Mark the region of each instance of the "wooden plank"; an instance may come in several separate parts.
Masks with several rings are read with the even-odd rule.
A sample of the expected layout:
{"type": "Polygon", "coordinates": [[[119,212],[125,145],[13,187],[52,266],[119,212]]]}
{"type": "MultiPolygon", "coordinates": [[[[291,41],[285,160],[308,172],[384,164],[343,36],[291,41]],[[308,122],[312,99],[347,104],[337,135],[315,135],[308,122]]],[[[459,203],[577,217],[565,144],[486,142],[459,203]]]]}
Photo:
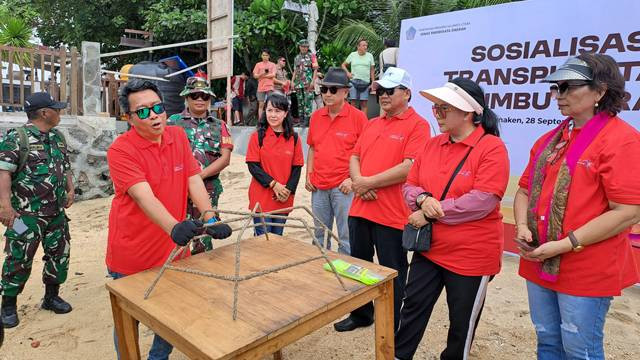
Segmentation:
{"type": "MultiPolygon", "coordinates": [[[[12,46],[0,45],[0,51],[12,51],[16,52],[21,51],[25,51],[25,48],[13,47],[12,46]]],[[[46,48],[38,47],[39,48],[35,49],[36,52],[45,54],[50,55],[56,52],[55,51],[55,50],[50,48],[46,48]]]]}
{"type": "Polygon", "coordinates": [[[393,286],[393,281],[387,281],[381,288],[382,295],[374,302],[375,310],[375,352],[377,360],[394,360],[394,321],[393,286]]]}
{"type": "MultiPolygon", "coordinates": [[[[273,353],[274,351],[294,342],[316,330],[334,321],[353,310],[377,298],[382,294],[380,286],[368,287],[366,291],[347,302],[341,304],[299,324],[294,328],[277,336],[271,338],[267,341],[255,347],[247,349],[243,352],[234,354],[234,358],[246,360],[258,360],[265,354],[273,353]]],[[[393,282],[391,279],[386,282],[393,282]]]]}
{"type": "MultiPolygon", "coordinates": [[[[59,50],[60,75],[60,90],[59,101],[63,102],[67,102],[67,82],[66,59],[66,48],[62,45],[59,50]]],[[[60,114],[67,114],[67,109],[62,109],[60,114]]]]}
{"type": "Polygon", "coordinates": [[[20,77],[20,84],[19,88],[20,96],[20,106],[24,106],[25,95],[24,92],[24,75],[22,61],[21,56],[19,59],[18,65],[20,77]]]}
{"type": "Polygon", "coordinates": [[[14,85],[13,80],[13,55],[14,51],[9,49],[8,54],[8,69],[7,73],[9,78],[9,103],[13,104],[15,103],[14,98],[14,88],[13,90],[14,85]]]}
{"type": "Polygon", "coordinates": [[[140,360],[139,341],[138,325],[134,318],[120,307],[118,299],[115,295],[110,294],[110,299],[112,307],[112,311],[114,320],[114,324],[118,342],[118,348],[121,360],[140,360]]]}
{"type": "Polygon", "coordinates": [[[71,82],[71,100],[70,98],[71,106],[71,115],[77,115],[78,113],[79,83],[78,78],[79,69],[78,64],[78,53],[76,47],[71,47],[71,68],[70,72],[71,82]]]}
{"type": "Polygon", "coordinates": [[[46,90],[44,80],[45,82],[45,69],[44,65],[45,61],[45,56],[44,52],[40,52],[40,72],[41,70],[40,77],[40,87],[39,91],[41,92],[46,90]]]}
{"type": "Polygon", "coordinates": [[[50,57],[51,61],[50,62],[50,68],[49,89],[49,93],[52,97],[56,98],[56,93],[55,89],[56,83],[55,59],[55,55],[52,54],[50,57]]]}
{"type": "Polygon", "coordinates": [[[35,51],[31,48],[29,52],[30,53],[31,73],[31,83],[30,92],[32,95],[35,91],[36,93],[35,86],[35,80],[37,77],[37,69],[35,65],[35,51]]]}
{"type": "MultiPolygon", "coordinates": [[[[0,105],[3,105],[4,99],[4,88],[3,75],[1,69],[0,70],[0,105]]],[[[0,68],[2,67],[0,64],[0,68]]]]}

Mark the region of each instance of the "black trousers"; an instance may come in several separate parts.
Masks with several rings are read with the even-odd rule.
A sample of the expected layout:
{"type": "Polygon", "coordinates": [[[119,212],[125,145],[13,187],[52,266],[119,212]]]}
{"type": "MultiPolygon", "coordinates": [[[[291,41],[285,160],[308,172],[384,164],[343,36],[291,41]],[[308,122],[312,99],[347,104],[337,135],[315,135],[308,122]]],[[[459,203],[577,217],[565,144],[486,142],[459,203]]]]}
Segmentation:
{"type": "MultiPolygon", "coordinates": [[[[398,271],[398,276],[394,280],[394,328],[397,329],[407,273],[408,264],[407,259],[407,253],[402,246],[402,230],[389,227],[358,217],[350,217],[348,219],[351,252],[351,256],[368,261],[373,261],[374,251],[377,255],[379,264],[394,269],[398,271]]],[[[373,320],[374,314],[373,303],[369,303],[351,312],[351,316],[356,322],[365,323],[369,323],[373,320]]]]}
{"type": "Polygon", "coordinates": [[[395,355],[398,359],[407,360],[412,359],[423,336],[435,304],[444,287],[446,291],[450,325],[447,338],[447,346],[440,356],[441,360],[467,359],[471,345],[484,303],[488,284],[493,276],[465,276],[454,273],[434,263],[420,254],[414,253],[411,262],[401,312],[400,323],[395,334],[395,355]]]}

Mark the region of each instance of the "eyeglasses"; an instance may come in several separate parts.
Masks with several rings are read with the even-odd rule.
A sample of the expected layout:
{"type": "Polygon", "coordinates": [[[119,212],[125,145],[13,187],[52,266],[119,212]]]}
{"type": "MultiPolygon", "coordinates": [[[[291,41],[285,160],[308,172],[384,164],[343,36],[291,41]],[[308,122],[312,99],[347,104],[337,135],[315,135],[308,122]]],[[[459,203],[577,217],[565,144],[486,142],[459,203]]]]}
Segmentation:
{"type": "Polygon", "coordinates": [[[550,85],[550,91],[552,95],[554,97],[558,95],[563,94],[569,90],[571,88],[585,86],[590,84],[592,82],[588,81],[583,81],[577,80],[579,81],[568,82],[564,82],[560,84],[555,83],[555,84],[550,85]]]}
{"type": "Polygon", "coordinates": [[[188,95],[189,98],[193,100],[201,99],[205,101],[209,101],[211,97],[210,95],[202,92],[195,92],[197,93],[192,93],[188,95]]]}
{"type": "Polygon", "coordinates": [[[149,118],[150,114],[151,110],[152,111],[157,115],[159,115],[165,112],[165,108],[163,103],[159,103],[150,107],[146,107],[138,109],[134,111],[138,117],[142,120],[149,118]]]}
{"type": "Polygon", "coordinates": [[[329,92],[332,94],[336,94],[337,92],[340,88],[333,86],[329,87],[323,86],[320,87],[320,92],[323,94],[327,94],[325,93],[329,92]]]}
{"type": "Polygon", "coordinates": [[[406,90],[408,88],[401,86],[396,86],[398,87],[390,88],[378,87],[376,90],[376,95],[377,97],[381,97],[384,94],[391,96],[393,95],[396,89],[406,90]]]}
{"type": "Polygon", "coordinates": [[[436,119],[443,119],[446,117],[446,113],[452,110],[452,106],[445,104],[437,105],[439,104],[435,104],[433,105],[432,106],[432,111],[436,119]]]}

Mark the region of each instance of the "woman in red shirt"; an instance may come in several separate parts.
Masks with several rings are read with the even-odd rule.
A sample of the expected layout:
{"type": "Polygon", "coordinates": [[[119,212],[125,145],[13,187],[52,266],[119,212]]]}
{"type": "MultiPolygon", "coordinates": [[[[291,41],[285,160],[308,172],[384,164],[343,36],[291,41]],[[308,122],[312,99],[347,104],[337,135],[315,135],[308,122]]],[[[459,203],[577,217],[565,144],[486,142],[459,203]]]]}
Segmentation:
{"type": "Polygon", "coordinates": [[[506,189],[509,175],[509,162],[505,145],[499,137],[496,115],[486,106],[482,89],[475,82],[457,77],[440,88],[421,91],[422,95],[434,103],[433,110],[442,134],[429,140],[422,155],[418,157],[409,174],[403,192],[407,204],[413,211],[408,220],[410,225],[423,227],[429,219],[434,222],[431,248],[425,252],[413,254],[403,301],[399,327],[395,335],[395,353],[397,359],[406,360],[412,359],[424,333],[434,306],[443,289],[446,288],[450,325],[446,348],[441,354],[441,359],[462,359],[467,357],[484,302],[488,283],[491,277],[499,272],[503,245],[503,228],[500,201],[506,189]],[[462,165],[456,175],[453,170],[462,165]],[[445,190],[452,177],[451,187],[445,190]]]}
{"type": "Polygon", "coordinates": [[[615,115],[623,109],[625,81],[614,59],[606,55],[582,54],[568,61],[543,81],[551,83],[551,92],[556,97],[560,111],[567,118],[560,125],[537,140],[532,149],[529,163],[520,180],[514,203],[514,212],[517,229],[516,239],[521,250],[520,275],[526,279],[531,316],[538,338],[538,359],[604,359],[603,342],[604,322],[612,297],[620,295],[622,289],[639,281],[627,236],[630,226],[640,219],[640,133],[615,115]]]}
{"type": "MultiPolygon", "coordinates": [[[[276,211],[278,215],[287,215],[287,211],[279,212],[275,210],[285,209],[293,206],[294,196],[299,180],[304,161],[301,143],[298,139],[298,135],[293,129],[291,116],[289,112],[289,105],[287,97],[280,93],[272,93],[267,97],[265,110],[259,120],[257,131],[253,133],[249,141],[246,156],[246,161],[252,178],[249,188],[249,210],[253,209],[256,203],[260,204],[259,211],[264,212],[276,211]]],[[[255,227],[255,236],[260,235],[266,232],[282,235],[284,226],[272,225],[255,227]]],[[[286,219],[266,217],[266,222],[284,224],[286,219]]],[[[261,218],[255,217],[253,223],[261,223],[261,218]]]]}

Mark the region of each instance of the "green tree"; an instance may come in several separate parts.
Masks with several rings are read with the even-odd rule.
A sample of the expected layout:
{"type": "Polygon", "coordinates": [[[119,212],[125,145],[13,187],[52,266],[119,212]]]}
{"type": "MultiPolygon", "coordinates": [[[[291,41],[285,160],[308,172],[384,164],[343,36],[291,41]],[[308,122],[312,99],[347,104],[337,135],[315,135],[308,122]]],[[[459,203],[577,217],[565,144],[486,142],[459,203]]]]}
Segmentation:
{"type": "MultiPolygon", "coordinates": [[[[4,14],[0,14],[0,45],[22,48],[29,48],[33,46],[30,42],[33,29],[21,19],[16,17],[11,17],[6,13],[4,14]]],[[[15,64],[20,64],[24,66],[31,66],[31,60],[29,55],[25,53],[18,53],[14,52],[10,57],[9,51],[0,51],[0,60],[6,61],[10,61],[15,64]]]]}

